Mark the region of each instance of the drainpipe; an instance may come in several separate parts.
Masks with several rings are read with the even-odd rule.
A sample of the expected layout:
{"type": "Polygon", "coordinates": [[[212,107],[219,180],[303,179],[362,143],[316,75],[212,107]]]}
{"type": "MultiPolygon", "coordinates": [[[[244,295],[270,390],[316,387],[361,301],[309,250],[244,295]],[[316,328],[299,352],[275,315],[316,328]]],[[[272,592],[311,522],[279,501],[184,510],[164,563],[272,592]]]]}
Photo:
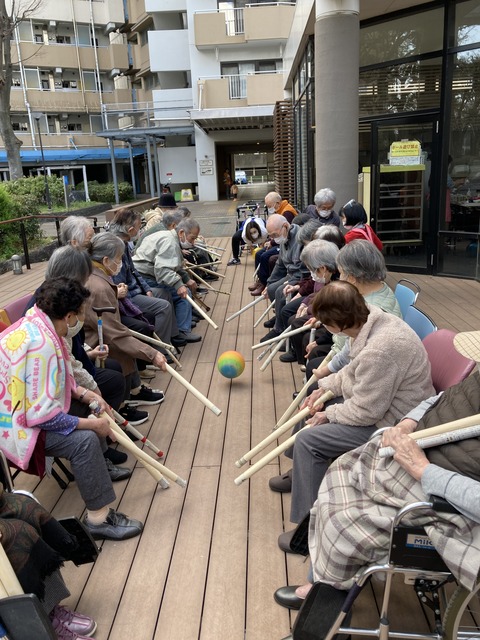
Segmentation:
{"type": "Polygon", "coordinates": [[[36,151],[37,149],[35,133],[35,128],[33,124],[33,118],[32,118],[30,105],[28,101],[28,97],[26,87],[26,81],[25,72],[21,56],[21,52],[19,43],[18,26],[17,24],[14,30],[17,53],[21,78],[21,83],[25,106],[27,111],[27,115],[29,123],[32,142],[32,146],[36,151]]]}

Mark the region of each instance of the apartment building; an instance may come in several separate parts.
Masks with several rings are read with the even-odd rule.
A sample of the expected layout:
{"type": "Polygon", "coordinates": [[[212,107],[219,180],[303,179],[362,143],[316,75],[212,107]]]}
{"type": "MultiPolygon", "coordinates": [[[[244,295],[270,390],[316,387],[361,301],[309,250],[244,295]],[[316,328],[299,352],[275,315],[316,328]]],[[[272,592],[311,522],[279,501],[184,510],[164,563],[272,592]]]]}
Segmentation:
{"type": "MultiPolygon", "coordinates": [[[[126,20],[123,0],[73,0],[66,2],[43,0],[34,12],[18,23],[11,44],[12,59],[14,65],[11,96],[11,119],[14,130],[23,143],[21,154],[26,173],[38,171],[41,166],[40,135],[44,153],[45,163],[49,171],[63,168],[71,174],[72,182],[82,181],[84,173],[75,167],[86,166],[89,179],[107,180],[110,176],[110,152],[107,141],[95,134],[104,129],[103,109],[110,104],[132,103],[132,90],[128,73],[132,66],[132,57],[126,35],[119,30],[124,27],[126,20]]],[[[120,171],[119,179],[130,178],[130,150],[121,144],[114,152],[120,171]]],[[[5,152],[0,154],[0,167],[6,167],[5,152]]],[[[144,150],[134,149],[132,154],[143,156],[144,150]]],[[[8,176],[7,170],[3,170],[4,177],[8,176]]]]}
{"type": "MultiPolygon", "coordinates": [[[[145,0],[145,12],[131,28],[129,37],[142,46],[135,49],[133,87],[139,78],[146,79],[152,91],[153,114],[148,103],[121,110],[129,120],[130,131],[111,131],[110,136],[118,141],[133,136],[147,136],[147,145],[155,151],[149,169],[149,189],[155,194],[155,185],[169,183],[173,190],[189,187],[203,200],[214,200],[224,196],[223,173],[228,168],[233,177],[238,170],[250,182],[270,179],[273,173],[273,116],[275,103],[284,99],[283,52],[290,30],[295,8],[295,2],[248,2],[241,0],[222,2],[215,0],[145,0]],[[148,57],[145,46],[148,41],[148,57]]],[[[115,110],[107,105],[108,114],[115,110]]]]}

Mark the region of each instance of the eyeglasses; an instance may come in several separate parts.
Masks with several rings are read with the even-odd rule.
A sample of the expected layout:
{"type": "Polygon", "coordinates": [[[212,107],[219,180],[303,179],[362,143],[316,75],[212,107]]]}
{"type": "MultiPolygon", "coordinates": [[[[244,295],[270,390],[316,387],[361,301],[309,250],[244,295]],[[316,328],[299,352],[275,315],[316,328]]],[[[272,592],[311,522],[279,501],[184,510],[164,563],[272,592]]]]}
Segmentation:
{"type": "Polygon", "coordinates": [[[348,208],[346,207],[352,206],[356,204],[357,204],[355,200],[356,199],[352,199],[344,205],[343,209],[348,208]]]}

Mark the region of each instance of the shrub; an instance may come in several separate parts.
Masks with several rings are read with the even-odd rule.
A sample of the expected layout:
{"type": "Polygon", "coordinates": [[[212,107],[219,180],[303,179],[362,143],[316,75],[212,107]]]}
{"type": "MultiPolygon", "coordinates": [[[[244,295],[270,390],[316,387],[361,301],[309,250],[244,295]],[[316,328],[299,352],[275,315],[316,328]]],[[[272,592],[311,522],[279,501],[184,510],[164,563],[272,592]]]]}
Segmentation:
{"type": "MultiPolygon", "coordinates": [[[[37,199],[34,195],[26,193],[19,193],[13,194],[9,193],[5,186],[12,183],[7,183],[0,185],[0,220],[7,220],[15,218],[34,215],[38,213],[38,203],[37,199]]],[[[9,257],[14,253],[18,252],[23,253],[23,247],[21,237],[21,222],[11,222],[13,223],[0,225],[0,257],[4,258],[9,257]]],[[[33,218],[24,221],[27,241],[38,240],[42,237],[41,227],[38,219],[33,218]]]]}
{"type": "MultiPolygon", "coordinates": [[[[97,202],[102,202],[115,203],[115,192],[113,183],[100,183],[97,181],[88,181],[88,187],[90,200],[97,202]]],[[[129,183],[125,182],[118,183],[119,199],[123,202],[132,199],[133,195],[133,188],[129,183]]],[[[83,182],[76,186],[80,190],[84,190],[84,184],[83,182]]]]}
{"type": "MultiPolygon", "coordinates": [[[[5,182],[3,185],[9,194],[17,196],[30,196],[35,198],[39,204],[46,204],[45,181],[43,176],[37,176],[35,177],[21,178],[17,180],[5,182]]],[[[50,197],[52,205],[62,205],[64,202],[64,195],[63,180],[56,176],[47,176],[47,180],[49,189],[50,197]]]]}

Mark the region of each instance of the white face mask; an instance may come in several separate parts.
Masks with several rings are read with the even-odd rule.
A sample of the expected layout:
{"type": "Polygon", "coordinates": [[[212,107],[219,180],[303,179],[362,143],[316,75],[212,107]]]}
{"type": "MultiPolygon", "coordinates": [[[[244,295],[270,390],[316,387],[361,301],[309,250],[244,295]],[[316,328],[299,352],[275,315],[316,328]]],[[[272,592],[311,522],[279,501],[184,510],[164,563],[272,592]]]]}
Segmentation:
{"type": "Polygon", "coordinates": [[[77,318],[77,320],[74,326],[67,325],[67,338],[72,338],[79,333],[82,328],[84,324],[85,323],[77,318]]]}
{"type": "Polygon", "coordinates": [[[181,248],[184,249],[189,249],[193,247],[194,246],[192,243],[185,241],[180,241],[181,248]]]}
{"type": "Polygon", "coordinates": [[[110,268],[112,267],[107,267],[109,270],[111,274],[111,276],[115,276],[119,274],[121,270],[122,266],[122,262],[118,263],[114,260],[112,258],[111,262],[115,265],[115,269],[110,268]]]}
{"type": "Polygon", "coordinates": [[[268,207],[268,209],[267,210],[269,215],[274,214],[276,212],[275,207],[268,207]]]}
{"type": "Polygon", "coordinates": [[[326,218],[330,216],[332,211],[331,209],[329,210],[317,210],[318,213],[321,218],[326,218]]]}
{"type": "Polygon", "coordinates": [[[318,283],[325,284],[326,282],[325,277],[323,276],[318,276],[316,272],[315,271],[311,271],[310,273],[313,281],[318,283]]]}
{"type": "Polygon", "coordinates": [[[277,238],[276,237],[275,241],[277,244],[282,245],[286,243],[288,239],[288,238],[284,236],[281,236],[277,238]]]}
{"type": "Polygon", "coordinates": [[[253,240],[257,240],[259,237],[259,232],[256,230],[252,230],[250,231],[250,235],[252,239],[253,240]]]}

